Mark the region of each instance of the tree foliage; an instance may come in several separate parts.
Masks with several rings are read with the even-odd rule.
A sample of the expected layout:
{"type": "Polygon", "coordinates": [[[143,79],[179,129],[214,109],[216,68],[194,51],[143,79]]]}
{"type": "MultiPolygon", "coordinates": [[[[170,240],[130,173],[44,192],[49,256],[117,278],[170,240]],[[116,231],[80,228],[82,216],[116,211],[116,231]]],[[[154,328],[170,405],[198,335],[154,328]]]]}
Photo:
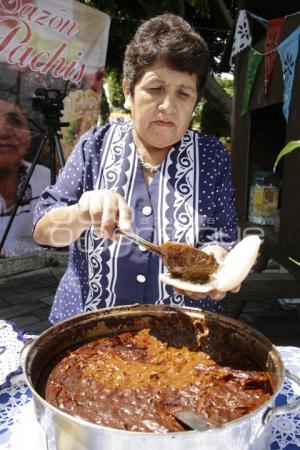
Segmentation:
{"type": "MultiPolygon", "coordinates": [[[[213,56],[212,61],[212,71],[216,74],[220,72],[219,64],[230,32],[231,17],[235,18],[237,7],[237,0],[157,0],[150,2],[146,0],[104,0],[79,0],[84,4],[98,9],[108,14],[111,18],[111,23],[108,46],[106,66],[108,77],[112,76],[116,83],[120,83],[122,71],[123,59],[126,46],[131,39],[140,23],[156,15],[166,12],[176,13],[184,17],[205,39],[213,56]]],[[[230,123],[232,102],[226,91],[219,87],[214,78],[210,75],[204,95],[216,105],[221,104],[220,108],[225,111],[225,120],[230,123]]],[[[113,94],[113,104],[120,105],[123,101],[122,96],[113,94]]],[[[120,93],[120,84],[114,88],[120,93]]]]}
{"type": "Polygon", "coordinates": [[[109,102],[113,107],[118,108],[123,108],[124,100],[125,102],[122,86],[122,74],[118,70],[111,68],[107,69],[106,78],[108,84],[109,98],[109,102]]]}
{"type": "MultiPolygon", "coordinates": [[[[224,109],[219,105],[218,105],[212,100],[205,100],[200,103],[197,106],[193,123],[193,128],[199,129],[203,132],[207,134],[213,135],[218,137],[229,138],[231,134],[231,130],[230,123],[227,119],[224,109]]],[[[233,95],[233,80],[219,77],[217,77],[218,84],[222,86],[222,87],[227,93],[231,98],[233,95]]]]}
{"type": "MultiPolygon", "coordinates": [[[[181,15],[197,29],[202,35],[206,41],[213,56],[213,71],[218,72],[218,62],[224,50],[224,46],[228,37],[229,28],[227,23],[218,6],[220,0],[162,0],[149,2],[146,0],[113,0],[80,0],[81,2],[98,9],[110,15],[111,19],[111,23],[107,56],[107,67],[122,70],[123,55],[127,44],[130,40],[135,32],[137,27],[141,22],[161,13],[170,12],[181,15]]],[[[236,13],[236,8],[237,0],[221,0],[224,4],[230,14],[234,17],[236,13]]]]}
{"type": "Polygon", "coordinates": [[[200,127],[201,131],[206,134],[213,135],[217,137],[226,137],[230,136],[230,126],[227,121],[222,110],[214,103],[210,101],[205,101],[205,102],[202,108],[201,115],[201,123],[200,127]]]}

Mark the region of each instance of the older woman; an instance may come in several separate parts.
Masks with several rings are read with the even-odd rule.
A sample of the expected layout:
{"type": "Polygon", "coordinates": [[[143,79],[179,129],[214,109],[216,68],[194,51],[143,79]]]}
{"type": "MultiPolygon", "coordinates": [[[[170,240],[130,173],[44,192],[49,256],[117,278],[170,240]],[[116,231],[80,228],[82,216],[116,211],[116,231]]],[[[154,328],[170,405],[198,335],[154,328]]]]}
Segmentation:
{"type": "Polygon", "coordinates": [[[122,304],[149,303],[194,306],[221,311],[221,303],[215,301],[224,295],[214,291],[207,297],[198,293],[177,291],[159,282],[159,274],[165,270],[161,260],[155,255],[123,239],[117,240],[113,230],[116,224],[125,230],[132,227],[137,234],[150,241],[160,243],[170,240],[183,242],[206,249],[220,257],[232,246],[235,239],[237,222],[234,207],[234,194],[231,181],[230,164],[226,150],[217,139],[188,129],[194,109],[200,97],[207,76],[209,55],[205,41],[181,18],[168,13],[151,19],[140,26],[126,51],[124,63],[124,90],[127,106],[131,108],[132,123],[113,123],[103,128],[93,128],[81,138],[56,183],[44,192],[36,211],[35,239],[41,244],[56,246],[70,245],[70,256],[68,268],[60,283],[49,319],[54,322],[78,313],[122,304]]]}
{"type": "MultiPolygon", "coordinates": [[[[11,100],[4,98],[0,98],[0,243],[5,232],[14,206],[19,194],[22,190],[29,169],[31,164],[24,159],[31,144],[31,133],[27,118],[19,104],[11,100]]],[[[14,256],[41,249],[34,241],[32,237],[33,217],[33,213],[38,199],[42,192],[49,183],[50,179],[50,171],[45,166],[37,165],[27,186],[13,222],[3,246],[1,250],[1,256],[14,256]]]]}

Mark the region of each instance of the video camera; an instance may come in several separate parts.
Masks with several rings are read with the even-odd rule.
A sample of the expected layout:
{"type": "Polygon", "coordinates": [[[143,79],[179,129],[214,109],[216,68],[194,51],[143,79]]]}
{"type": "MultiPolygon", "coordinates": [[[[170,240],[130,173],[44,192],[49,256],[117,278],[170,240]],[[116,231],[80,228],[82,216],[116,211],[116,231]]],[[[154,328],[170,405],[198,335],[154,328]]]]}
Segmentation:
{"type": "Polygon", "coordinates": [[[63,103],[64,95],[57,89],[37,88],[34,97],[32,97],[32,105],[33,109],[44,113],[50,111],[61,111],[64,107],[63,103]]]}
{"type": "Polygon", "coordinates": [[[60,119],[63,115],[62,111],[64,107],[63,102],[65,95],[57,89],[37,88],[35,92],[35,95],[31,98],[32,102],[32,106],[34,110],[39,112],[43,114],[45,118],[46,123],[51,126],[58,130],[63,126],[68,126],[68,123],[61,123],[60,119]]]}

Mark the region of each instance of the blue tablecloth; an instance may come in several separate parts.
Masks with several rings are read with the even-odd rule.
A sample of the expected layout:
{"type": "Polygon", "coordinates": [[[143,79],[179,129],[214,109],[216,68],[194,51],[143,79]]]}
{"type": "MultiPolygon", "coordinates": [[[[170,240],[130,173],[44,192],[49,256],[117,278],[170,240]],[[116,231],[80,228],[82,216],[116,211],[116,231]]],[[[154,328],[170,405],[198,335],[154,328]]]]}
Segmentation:
{"type": "MultiPolygon", "coordinates": [[[[46,450],[47,448],[42,429],[35,419],[31,393],[25,382],[19,363],[19,355],[23,345],[31,338],[18,330],[13,323],[0,320],[0,446],[1,450],[46,450]]],[[[300,450],[300,410],[289,413],[272,417],[269,450],[300,450]]],[[[300,349],[293,347],[278,347],[286,368],[296,375],[300,376],[300,349]]],[[[286,379],[283,387],[276,399],[277,406],[289,403],[300,397],[300,387],[290,380],[286,379]]]]}

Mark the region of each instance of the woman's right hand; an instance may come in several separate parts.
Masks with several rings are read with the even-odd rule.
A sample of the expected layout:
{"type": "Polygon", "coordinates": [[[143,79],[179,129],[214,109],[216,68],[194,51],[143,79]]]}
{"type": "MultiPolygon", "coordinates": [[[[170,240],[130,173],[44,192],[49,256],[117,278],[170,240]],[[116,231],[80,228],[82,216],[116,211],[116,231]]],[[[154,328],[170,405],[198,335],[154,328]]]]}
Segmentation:
{"type": "Polygon", "coordinates": [[[131,231],[131,209],[120,194],[109,190],[94,190],[84,192],[78,203],[79,213],[79,220],[85,227],[90,226],[93,228],[97,235],[110,239],[114,239],[117,237],[113,231],[117,224],[123,231],[131,231]]]}

